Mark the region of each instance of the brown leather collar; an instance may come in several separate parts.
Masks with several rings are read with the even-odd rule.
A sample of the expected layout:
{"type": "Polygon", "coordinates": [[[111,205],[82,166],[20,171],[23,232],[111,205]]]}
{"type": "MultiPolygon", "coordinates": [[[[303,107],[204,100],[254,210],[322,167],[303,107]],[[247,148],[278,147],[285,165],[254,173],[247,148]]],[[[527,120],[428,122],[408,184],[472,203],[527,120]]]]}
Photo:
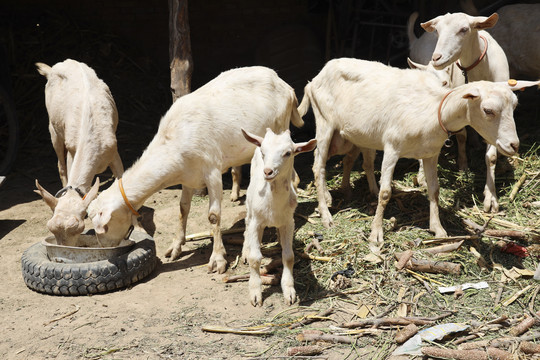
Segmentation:
{"type": "Polygon", "coordinates": [[[451,90],[443,97],[439,105],[438,112],[438,121],[440,126],[444,132],[448,135],[448,139],[444,142],[446,147],[450,147],[452,145],[452,141],[449,138],[457,132],[448,131],[442,122],[442,117],[441,112],[443,104],[446,99],[454,90],[451,90]]]}
{"type": "Polygon", "coordinates": [[[480,56],[474,63],[467,67],[462,67],[464,66],[460,65],[459,61],[456,61],[456,64],[461,71],[462,69],[462,72],[465,78],[466,83],[468,83],[468,79],[467,72],[471,70],[475,67],[482,61],[485,56],[487,52],[488,46],[488,42],[487,40],[484,36],[480,35],[479,36],[484,42],[484,49],[481,55],[480,56]]]}
{"type": "Polygon", "coordinates": [[[132,214],[136,216],[137,217],[141,216],[140,215],[133,207],[129,201],[125,193],[122,183],[122,178],[119,178],[118,181],[120,191],[125,203],[130,210],[131,210],[132,214]]]}

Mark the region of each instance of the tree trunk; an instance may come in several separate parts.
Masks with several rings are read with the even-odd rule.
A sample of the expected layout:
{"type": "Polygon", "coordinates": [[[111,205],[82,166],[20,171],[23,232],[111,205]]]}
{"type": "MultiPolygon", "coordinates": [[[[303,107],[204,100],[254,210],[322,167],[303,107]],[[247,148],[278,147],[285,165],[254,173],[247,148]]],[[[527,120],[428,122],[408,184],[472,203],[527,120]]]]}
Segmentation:
{"type": "Polygon", "coordinates": [[[173,102],[180,97],[190,92],[191,86],[191,80],[193,68],[193,63],[191,51],[190,32],[188,17],[188,0],[168,0],[169,10],[169,55],[171,75],[171,89],[173,102]]]}

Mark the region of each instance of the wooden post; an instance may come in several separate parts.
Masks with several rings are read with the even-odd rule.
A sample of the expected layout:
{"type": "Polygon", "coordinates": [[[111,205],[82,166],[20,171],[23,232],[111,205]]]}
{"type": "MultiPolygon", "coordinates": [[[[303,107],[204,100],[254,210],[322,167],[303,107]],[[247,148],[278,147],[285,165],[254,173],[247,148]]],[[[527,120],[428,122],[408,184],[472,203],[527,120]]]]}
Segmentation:
{"type": "Polygon", "coordinates": [[[191,86],[191,80],[193,68],[193,63],[191,51],[190,32],[188,17],[188,0],[168,0],[169,10],[169,55],[171,75],[171,89],[173,102],[180,97],[190,92],[191,86]]]}

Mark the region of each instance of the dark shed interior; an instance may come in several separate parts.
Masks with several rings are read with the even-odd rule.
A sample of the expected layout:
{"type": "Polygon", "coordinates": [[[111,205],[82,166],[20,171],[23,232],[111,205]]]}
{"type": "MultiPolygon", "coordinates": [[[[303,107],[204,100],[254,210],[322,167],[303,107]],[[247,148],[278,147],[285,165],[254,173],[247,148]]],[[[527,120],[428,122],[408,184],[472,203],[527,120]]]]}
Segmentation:
{"type": "MultiPolygon", "coordinates": [[[[95,0],[67,1],[5,0],[0,5],[0,44],[3,66],[2,80],[14,100],[20,129],[18,155],[11,171],[24,174],[20,181],[28,182],[28,189],[33,188],[33,178],[43,178],[43,185],[53,190],[61,187],[56,166],[56,156],[51,145],[44,99],[45,80],[34,68],[37,61],[51,65],[69,58],[87,63],[109,86],[117,104],[120,120],[117,134],[120,154],[127,169],[140,154],[156,132],[160,118],[171,105],[168,50],[168,6],[166,0],[121,0],[115,1],[95,0]]],[[[194,66],[192,91],[224,71],[236,67],[255,65],[265,65],[276,70],[283,79],[294,87],[300,100],[305,83],[316,75],[328,59],[345,56],[380,61],[394,66],[405,67],[408,48],[406,25],[409,15],[415,10],[420,12],[419,22],[446,12],[463,11],[465,5],[456,0],[437,1],[415,0],[281,0],[261,1],[239,0],[189,1],[189,18],[194,66]]],[[[475,0],[480,15],[489,15],[501,6],[516,2],[475,0]]],[[[313,136],[314,124],[294,134],[298,137],[313,136]]],[[[415,28],[418,37],[423,31],[416,23],[415,28]]]]}

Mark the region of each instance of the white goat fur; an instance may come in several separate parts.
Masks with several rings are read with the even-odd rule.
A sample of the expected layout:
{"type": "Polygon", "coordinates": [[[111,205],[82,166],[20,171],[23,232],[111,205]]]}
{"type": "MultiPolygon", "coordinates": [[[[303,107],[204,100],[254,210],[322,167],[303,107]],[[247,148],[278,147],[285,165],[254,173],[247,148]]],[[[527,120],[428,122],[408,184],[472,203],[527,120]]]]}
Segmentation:
{"type": "MultiPolygon", "coordinates": [[[[335,142],[349,142],[371,156],[364,158],[364,165],[371,192],[375,194],[376,186],[373,173],[374,150],[384,150],[381,174],[381,188],[378,194],[378,204],[371,228],[370,241],[379,246],[383,240],[383,212],[391,196],[391,183],[394,169],[399,157],[423,159],[430,203],[430,228],[439,238],[447,235],[440,222],[438,208],[438,198],[437,161],[440,150],[447,136],[438,123],[437,114],[439,104],[448,90],[442,86],[439,79],[432,73],[415,69],[397,69],[375,62],[344,58],[329,61],[318,75],[305,88],[305,95],[299,107],[300,114],[305,112],[310,103],[315,113],[317,146],[313,168],[322,222],[326,227],[333,226],[333,221],[326,202],[332,201],[325,180],[325,163],[335,142]]],[[[448,131],[458,131],[468,124],[481,134],[488,143],[495,145],[505,155],[515,154],[519,144],[512,113],[518,100],[507,85],[481,81],[457,87],[447,98],[442,109],[442,121],[448,131]]]]}
{"type": "MultiPolygon", "coordinates": [[[[194,92],[178,99],[161,120],[157,133],[141,157],[123,176],[123,185],[127,198],[135,209],[140,208],[148,197],[163,188],[182,183],[179,236],[172,243],[166,253],[173,261],[181,255],[181,247],[185,242],[186,225],[194,189],[208,187],[209,203],[208,218],[213,227],[213,249],[208,268],[223,273],[226,267],[225,252],[222,241],[220,227],[222,191],[222,173],[229,168],[249,163],[256,147],[246,142],[242,136],[241,127],[257,135],[263,135],[267,127],[279,133],[289,128],[290,120],[296,126],[302,126],[303,122],[297,112],[297,100],[293,89],[277,76],[274,71],[263,67],[247,67],[227,71],[194,92]]],[[[136,220],[122,198],[118,185],[114,183],[111,187],[101,193],[91,205],[89,212],[98,236],[120,241],[130,226],[136,220]]]]}
{"type": "Polygon", "coordinates": [[[289,130],[277,135],[268,128],[264,138],[242,130],[246,140],[258,146],[255,150],[251,163],[250,182],[247,190],[246,203],[246,230],[244,236],[243,257],[248,259],[250,267],[249,293],[252,306],[262,306],[262,293],[260,273],[260,268],[262,256],[260,246],[265,227],[277,227],[282,251],[283,272],[281,280],[281,284],[285,302],[290,305],[295,302],[296,294],[294,287],[293,271],[294,257],[292,245],[294,230],[294,214],[297,204],[297,197],[294,182],[294,158],[297,154],[313,150],[316,145],[316,140],[296,144],[292,141],[289,130]]]}
{"type": "MultiPolygon", "coordinates": [[[[484,59],[468,72],[469,81],[485,80],[490,81],[507,81],[509,77],[508,63],[504,52],[490,34],[483,30],[494,26],[498,20],[498,15],[493,13],[490,17],[470,16],[463,13],[455,13],[439,16],[420,25],[428,32],[438,31],[438,40],[432,56],[432,61],[435,68],[442,69],[459,60],[460,64],[465,67],[474,63],[480,56],[485,47],[484,42],[480,37],[481,34],[487,40],[488,48],[484,59]]],[[[486,174],[486,184],[484,190],[484,210],[497,212],[499,208],[495,186],[495,168],[497,160],[497,148],[488,144],[486,150],[485,161],[487,169],[486,174]]]]}
{"type": "Polygon", "coordinates": [[[118,116],[115,102],[107,85],[99,79],[93,69],[70,58],[51,67],[42,63],[36,64],[39,73],[47,78],[45,89],[45,100],[50,122],[49,129],[53,146],[58,158],[58,167],[62,184],[67,190],[62,197],[56,198],[39,185],[36,179],[37,191],[55,213],[46,225],[55,236],[59,244],[75,245],[79,235],[84,229],[84,220],[89,203],[96,197],[99,186],[99,179],[92,188],[92,181],[95,175],[102,172],[109,166],[116,177],[123,176],[123,165],[117,150],[117,142],[115,134],[118,122],[118,116]],[[74,189],[78,189],[87,196],[83,199],[74,189]]]}

